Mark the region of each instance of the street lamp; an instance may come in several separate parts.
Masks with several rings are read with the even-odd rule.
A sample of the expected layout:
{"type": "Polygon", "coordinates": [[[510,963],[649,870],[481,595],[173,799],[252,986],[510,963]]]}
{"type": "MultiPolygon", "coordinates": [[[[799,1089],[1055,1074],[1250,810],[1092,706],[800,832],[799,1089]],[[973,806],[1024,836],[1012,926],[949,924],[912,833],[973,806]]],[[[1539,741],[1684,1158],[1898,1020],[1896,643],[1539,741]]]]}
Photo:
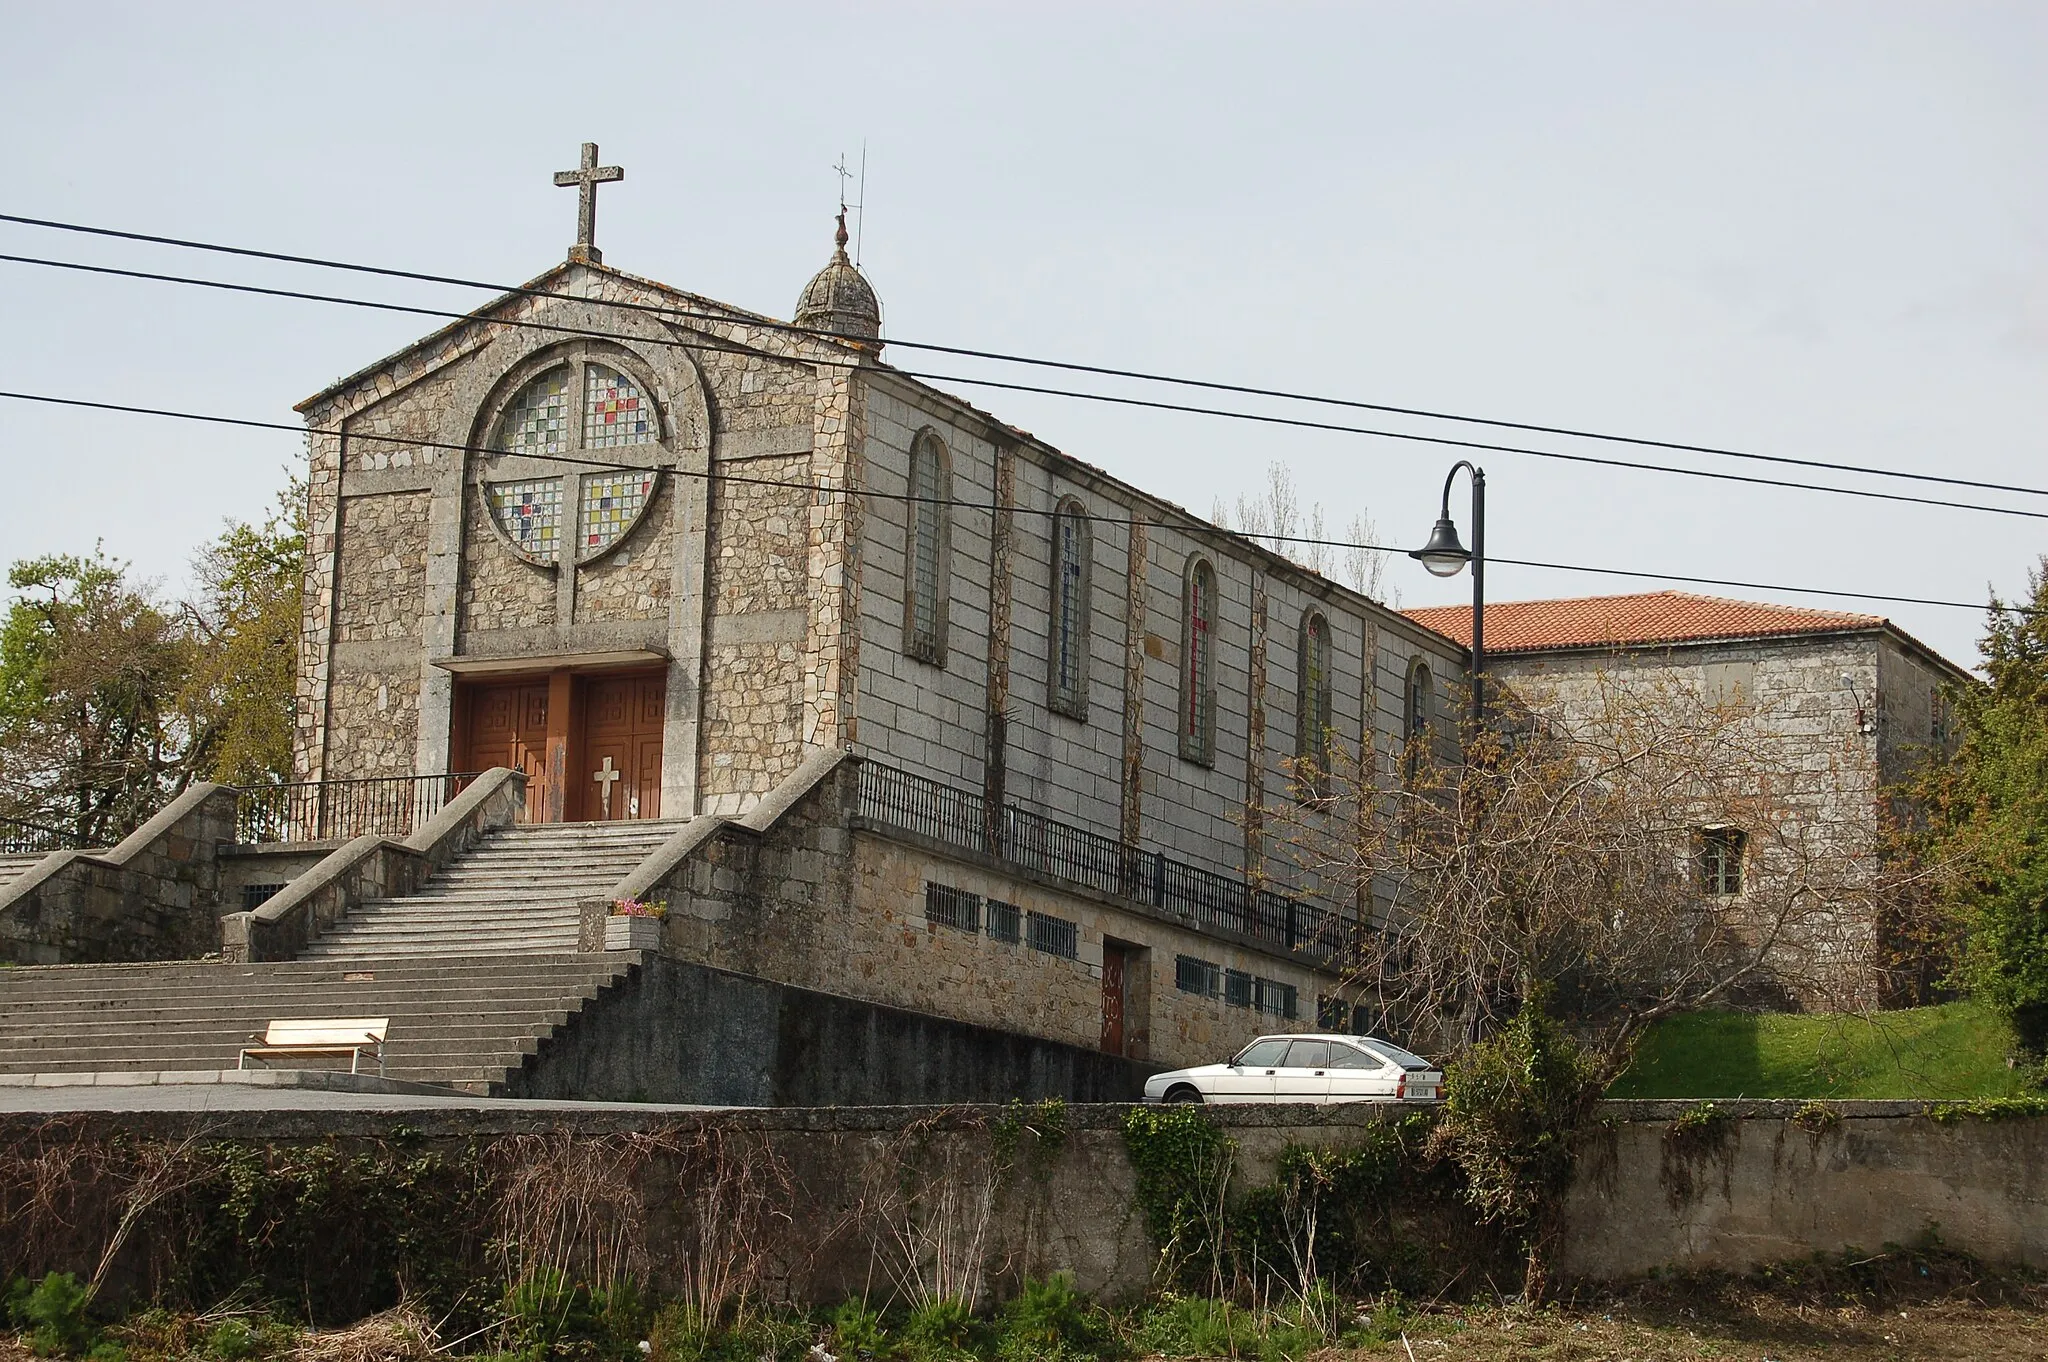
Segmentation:
{"type": "Polygon", "coordinates": [[[1483,607],[1485,473],[1469,461],[1459,460],[1447,474],[1439,517],[1425,546],[1408,553],[1436,577],[1454,577],[1470,563],[1473,581],[1473,599],[1471,645],[1472,688],[1470,722],[1474,737],[1481,731],[1484,719],[1483,669],[1484,665],[1483,607]],[[1474,542],[1469,551],[1462,544],[1449,512],[1450,489],[1460,468],[1471,474],[1474,542]]]}

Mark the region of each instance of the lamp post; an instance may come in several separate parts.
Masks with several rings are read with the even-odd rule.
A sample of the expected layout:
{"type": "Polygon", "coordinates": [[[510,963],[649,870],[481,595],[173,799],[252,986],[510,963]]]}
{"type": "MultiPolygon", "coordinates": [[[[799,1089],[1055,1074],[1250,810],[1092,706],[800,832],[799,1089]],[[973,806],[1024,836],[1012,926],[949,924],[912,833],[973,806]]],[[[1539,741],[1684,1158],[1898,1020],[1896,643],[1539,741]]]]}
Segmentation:
{"type": "Polygon", "coordinates": [[[1435,576],[1447,578],[1457,575],[1469,563],[1472,570],[1473,592],[1471,647],[1472,695],[1470,705],[1470,724],[1474,738],[1482,730],[1485,712],[1483,670],[1484,666],[1483,593],[1485,513],[1485,471],[1462,459],[1447,474],[1439,517],[1426,545],[1408,553],[1435,576]],[[1449,495],[1457,473],[1461,468],[1471,475],[1474,542],[1470,551],[1463,546],[1449,512],[1449,495]]]}

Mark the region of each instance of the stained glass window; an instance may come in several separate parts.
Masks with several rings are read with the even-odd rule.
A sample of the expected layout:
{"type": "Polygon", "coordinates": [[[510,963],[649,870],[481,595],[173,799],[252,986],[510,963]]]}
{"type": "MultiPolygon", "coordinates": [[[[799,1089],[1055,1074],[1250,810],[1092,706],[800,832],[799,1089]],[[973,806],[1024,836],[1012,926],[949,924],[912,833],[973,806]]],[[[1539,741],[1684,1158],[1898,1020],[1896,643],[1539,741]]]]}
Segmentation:
{"type": "Polygon", "coordinates": [[[652,470],[623,470],[584,477],[581,496],[579,552],[584,556],[610,546],[633,524],[652,489],[655,475],[652,470]]]}
{"type": "Polygon", "coordinates": [[[497,444],[500,449],[517,453],[562,453],[568,448],[568,412],[572,370],[562,368],[542,375],[519,393],[501,419],[497,444]]]}
{"type": "Polygon", "coordinates": [[[1087,670],[1089,646],[1089,624],[1087,592],[1088,528],[1084,510],[1077,502],[1063,502],[1053,520],[1053,628],[1051,708],[1075,718],[1087,718],[1087,670]]]}
{"type": "Polygon", "coordinates": [[[1185,620],[1181,718],[1181,753],[1184,758],[1205,764],[1213,763],[1214,703],[1214,642],[1216,581],[1213,567],[1205,558],[1191,562],[1185,580],[1184,615],[1185,620]]]}
{"type": "Polygon", "coordinates": [[[654,406],[631,379],[608,367],[594,363],[587,366],[586,395],[584,414],[584,447],[589,449],[615,447],[653,442],[657,437],[654,406]]]}
{"type": "Polygon", "coordinates": [[[523,551],[540,558],[551,558],[556,552],[560,530],[562,493],[561,482],[555,478],[530,481],[488,484],[487,491],[493,513],[499,523],[523,551]]]}
{"type": "Polygon", "coordinates": [[[1328,620],[1318,611],[1310,610],[1302,619],[1298,648],[1297,741],[1297,780],[1304,793],[1317,794],[1322,791],[1322,777],[1329,771],[1332,716],[1331,649],[1328,620]]]}
{"type": "Polygon", "coordinates": [[[947,566],[949,477],[945,464],[945,449],[935,436],[925,434],[912,444],[909,474],[909,558],[905,602],[905,648],[909,656],[943,667],[945,660],[945,593],[951,583],[947,566]]]}

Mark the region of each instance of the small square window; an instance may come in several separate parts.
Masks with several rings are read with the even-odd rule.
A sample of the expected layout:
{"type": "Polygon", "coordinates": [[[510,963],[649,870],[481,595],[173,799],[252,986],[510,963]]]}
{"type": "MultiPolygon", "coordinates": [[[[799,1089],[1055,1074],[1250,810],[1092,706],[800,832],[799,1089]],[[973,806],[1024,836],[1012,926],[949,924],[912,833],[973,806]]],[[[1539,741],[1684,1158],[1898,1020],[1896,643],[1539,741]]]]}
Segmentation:
{"type": "Polygon", "coordinates": [[[1702,828],[1698,834],[1698,869],[1701,888],[1707,894],[1719,897],[1739,895],[1743,890],[1743,861],[1747,835],[1739,829],[1723,827],[1702,828]]]}

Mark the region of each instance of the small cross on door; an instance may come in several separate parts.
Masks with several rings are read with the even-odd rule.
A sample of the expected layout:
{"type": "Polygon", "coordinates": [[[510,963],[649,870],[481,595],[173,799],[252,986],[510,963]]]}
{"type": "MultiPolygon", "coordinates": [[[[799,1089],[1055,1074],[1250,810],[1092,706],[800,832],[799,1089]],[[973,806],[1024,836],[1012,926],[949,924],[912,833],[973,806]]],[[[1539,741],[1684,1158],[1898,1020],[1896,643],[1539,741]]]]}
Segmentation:
{"type": "Polygon", "coordinates": [[[606,755],[600,769],[593,773],[593,779],[600,783],[601,803],[604,819],[609,820],[611,816],[612,786],[623,776],[623,772],[615,769],[612,757],[606,755]]]}

